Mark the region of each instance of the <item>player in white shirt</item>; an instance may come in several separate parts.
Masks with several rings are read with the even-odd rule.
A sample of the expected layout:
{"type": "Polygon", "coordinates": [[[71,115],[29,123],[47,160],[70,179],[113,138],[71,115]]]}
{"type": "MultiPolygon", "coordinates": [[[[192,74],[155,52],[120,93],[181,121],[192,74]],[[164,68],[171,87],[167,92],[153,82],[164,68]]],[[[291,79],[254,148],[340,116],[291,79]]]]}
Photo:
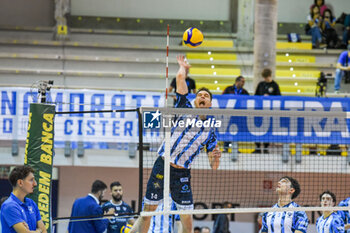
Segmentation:
{"type": "MultiPolygon", "coordinates": [[[[323,214],[317,219],[316,224],[317,232],[320,233],[345,233],[344,222],[340,215],[335,211],[323,211],[323,214]]],[[[324,191],[320,196],[321,207],[333,207],[336,203],[336,198],[335,194],[329,191],[324,191]]]]}
{"type": "MultiPolygon", "coordinates": [[[[308,219],[306,213],[302,211],[289,211],[285,212],[268,212],[264,214],[262,221],[262,225],[261,232],[264,233],[306,233],[308,225],[308,219]]],[[[285,176],[280,179],[277,185],[276,191],[279,198],[277,203],[272,208],[284,208],[288,207],[291,208],[300,206],[291,200],[295,199],[300,193],[300,186],[297,180],[291,177],[285,176]]]]}

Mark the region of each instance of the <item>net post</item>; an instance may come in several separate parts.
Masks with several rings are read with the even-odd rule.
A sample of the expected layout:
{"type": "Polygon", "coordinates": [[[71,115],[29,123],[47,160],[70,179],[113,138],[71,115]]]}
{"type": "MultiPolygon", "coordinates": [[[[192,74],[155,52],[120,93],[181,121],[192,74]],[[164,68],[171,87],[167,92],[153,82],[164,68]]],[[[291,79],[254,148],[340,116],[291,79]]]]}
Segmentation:
{"type": "Polygon", "coordinates": [[[349,166],[350,164],[350,146],[348,146],[347,151],[347,162],[349,166]]]}
{"type": "Polygon", "coordinates": [[[138,120],[138,126],[139,140],[138,144],[139,156],[139,193],[138,200],[139,198],[138,205],[138,212],[139,214],[142,210],[142,206],[143,190],[143,127],[142,114],[142,110],[139,108],[137,108],[138,120]]]}

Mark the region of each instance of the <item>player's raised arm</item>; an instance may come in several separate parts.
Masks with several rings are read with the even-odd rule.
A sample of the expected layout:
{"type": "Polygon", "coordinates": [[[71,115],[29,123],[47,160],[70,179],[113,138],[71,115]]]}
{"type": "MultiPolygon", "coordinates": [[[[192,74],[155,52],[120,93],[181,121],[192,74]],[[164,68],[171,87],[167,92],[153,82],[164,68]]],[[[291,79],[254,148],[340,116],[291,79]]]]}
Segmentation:
{"type": "Polygon", "coordinates": [[[185,57],[184,55],[180,55],[176,57],[179,65],[179,69],[176,76],[176,84],[177,90],[175,91],[179,94],[184,95],[188,93],[188,88],[186,82],[186,69],[190,69],[190,65],[186,62],[185,57]]]}

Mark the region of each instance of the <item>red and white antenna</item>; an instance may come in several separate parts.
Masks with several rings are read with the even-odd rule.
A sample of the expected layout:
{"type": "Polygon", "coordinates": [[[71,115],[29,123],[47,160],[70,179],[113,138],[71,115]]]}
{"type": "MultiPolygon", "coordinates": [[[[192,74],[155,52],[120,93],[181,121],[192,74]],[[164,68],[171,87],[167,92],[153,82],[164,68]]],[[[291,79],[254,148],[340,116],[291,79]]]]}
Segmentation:
{"type": "Polygon", "coordinates": [[[166,84],[165,97],[165,107],[169,106],[168,105],[167,100],[168,102],[168,63],[169,47],[169,23],[167,26],[167,38],[166,55],[166,79],[165,86],[166,84]]]}

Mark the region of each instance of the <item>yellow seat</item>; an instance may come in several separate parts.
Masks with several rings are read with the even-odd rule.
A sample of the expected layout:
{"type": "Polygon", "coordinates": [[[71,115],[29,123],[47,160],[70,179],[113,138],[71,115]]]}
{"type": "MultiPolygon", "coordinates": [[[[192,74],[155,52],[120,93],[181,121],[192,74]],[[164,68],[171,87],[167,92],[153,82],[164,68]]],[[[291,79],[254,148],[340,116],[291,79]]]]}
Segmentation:
{"type": "Polygon", "coordinates": [[[189,59],[197,59],[210,60],[212,57],[212,60],[236,60],[237,58],[236,54],[232,53],[210,53],[212,54],[204,53],[187,53],[186,56],[189,59]]]}
{"type": "MultiPolygon", "coordinates": [[[[215,69],[210,68],[194,67],[193,66],[190,70],[190,76],[191,74],[202,75],[224,75],[239,76],[241,73],[240,69],[224,68],[213,68],[215,69]]],[[[215,78],[214,76],[213,79],[215,78]]]]}
{"type": "Polygon", "coordinates": [[[295,93],[314,93],[316,89],[316,85],[312,86],[293,86],[295,85],[285,86],[281,85],[280,88],[282,95],[284,92],[295,93]]]}
{"type": "Polygon", "coordinates": [[[209,89],[210,91],[221,92],[225,90],[225,88],[229,85],[225,84],[218,84],[201,82],[197,82],[196,85],[197,89],[202,88],[200,87],[205,87],[209,89]]]}
{"type": "Polygon", "coordinates": [[[304,43],[306,42],[301,43],[285,42],[278,41],[276,44],[276,49],[284,49],[299,50],[297,49],[304,50],[311,50],[312,48],[312,43],[304,43]]]}
{"type": "Polygon", "coordinates": [[[278,69],[280,70],[276,70],[276,76],[283,77],[296,77],[307,78],[311,77],[314,78],[318,78],[320,75],[320,71],[318,70],[288,70],[278,69]]]}
{"type": "Polygon", "coordinates": [[[294,86],[292,85],[301,86],[311,86],[316,85],[317,81],[317,79],[312,78],[306,79],[308,78],[303,79],[301,78],[297,79],[291,78],[286,79],[276,78],[275,81],[281,86],[294,86]]]}
{"type": "Polygon", "coordinates": [[[202,44],[201,43],[201,47],[215,47],[228,48],[232,48],[234,44],[233,45],[233,40],[204,40],[202,44]]]}
{"type": "Polygon", "coordinates": [[[255,143],[253,142],[238,142],[238,151],[241,153],[253,153],[255,150],[255,143]]]}
{"type": "Polygon", "coordinates": [[[285,62],[302,63],[314,63],[316,62],[316,58],[315,56],[305,55],[294,55],[290,56],[282,55],[277,55],[276,58],[276,62],[285,62]]]}

